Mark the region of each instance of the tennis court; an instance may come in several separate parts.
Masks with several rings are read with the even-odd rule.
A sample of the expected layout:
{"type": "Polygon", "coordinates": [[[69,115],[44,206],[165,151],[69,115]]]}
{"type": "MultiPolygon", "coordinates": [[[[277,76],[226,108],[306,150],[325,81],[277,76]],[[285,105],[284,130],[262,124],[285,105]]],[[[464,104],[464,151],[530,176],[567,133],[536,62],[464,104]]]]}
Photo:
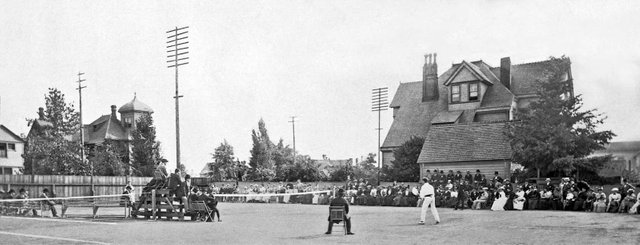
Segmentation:
{"type": "Polygon", "coordinates": [[[121,208],[110,208],[99,211],[102,217],[92,221],[90,208],[69,208],[68,213],[71,218],[63,219],[0,216],[0,244],[7,244],[581,244],[640,244],[640,215],[547,211],[511,211],[503,212],[439,209],[442,222],[438,226],[429,221],[423,226],[417,225],[420,208],[351,206],[351,210],[354,236],[343,236],[341,226],[335,226],[333,235],[325,235],[328,206],[288,204],[236,203],[221,203],[217,206],[221,212],[223,223],[213,222],[124,220],[121,208]]]}

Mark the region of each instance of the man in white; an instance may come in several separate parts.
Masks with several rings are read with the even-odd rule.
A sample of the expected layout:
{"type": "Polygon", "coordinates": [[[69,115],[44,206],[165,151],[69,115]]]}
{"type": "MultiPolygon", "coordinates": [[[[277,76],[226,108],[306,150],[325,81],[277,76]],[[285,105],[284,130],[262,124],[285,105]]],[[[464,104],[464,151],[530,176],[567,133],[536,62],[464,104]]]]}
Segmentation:
{"type": "Polygon", "coordinates": [[[436,224],[440,223],[440,219],[437,211],[435,206],[434,195],[435,194],[433,186],[428,183],[429,179],[425,177],[423,179],[424,183],[421,188],[419,195],[423,200],[421,212],[421,218],[419,224],[424,225],[427,209],[431,205],[431,212],[434,217],[436,224]]]}

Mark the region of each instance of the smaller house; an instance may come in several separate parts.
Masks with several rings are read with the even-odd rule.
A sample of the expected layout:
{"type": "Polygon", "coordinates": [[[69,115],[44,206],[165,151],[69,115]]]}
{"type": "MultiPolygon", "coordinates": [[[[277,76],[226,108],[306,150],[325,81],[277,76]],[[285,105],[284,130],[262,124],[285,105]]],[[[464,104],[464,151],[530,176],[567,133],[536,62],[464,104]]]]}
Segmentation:
{"type": "Polygon", "coordinates": [[[3,125],[0,125],[0,174],[17,174],[24,166],[24,161],[22,156],[24,152],[25,141],[20,137],[3,125]]]}
{"type": "Polygon", "coordinates": [[[630,170],[640,171],[640,141],[622,141],[618,142],[612,142],[606,145],[605,144],[605,149],[596,151],[591,156],[602,156],[611,154],[612,158],[610,163],[600,170],[599,175],[605,177],[612,177],[621,176],[624,171],[632,171],[630,170]]]}

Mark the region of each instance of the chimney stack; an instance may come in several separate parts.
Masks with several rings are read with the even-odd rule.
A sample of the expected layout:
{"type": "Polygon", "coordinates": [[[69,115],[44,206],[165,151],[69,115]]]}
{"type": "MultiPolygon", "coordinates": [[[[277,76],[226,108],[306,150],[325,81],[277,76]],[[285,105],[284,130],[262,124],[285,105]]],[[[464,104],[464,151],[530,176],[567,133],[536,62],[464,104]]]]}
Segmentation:
{"type": "Polygon", "coordinates": [[[117,119],[116,108],[117,108],[116,105],[111,105],[111,118],[116,119],[117,119]]]}
{"type": "Polygon", "coordinates": [[[505,57],[501,59],[500,64],[501,64],[500,69],[500,80],[503,85],[508,89],[511,89],[511,73],[510,75],[511,68],[511,64],[510,57],[505,57]]]}
{"type": "Polygon", "coordinates": [[[42,107],[37,108],[39,109],[38,113],[40,121],[41,120],[45,120],[44,108],[42,107]]]}
{"type": "Polygon", "coordinates": [[[431,54],[425,54],[425,64],[423,68],[423,89],[422,102],[438,100],[439,96],[438,80],[437,67],[437,63],[436,59],[437,55],[438,54],[435,53],[431,54]]]}

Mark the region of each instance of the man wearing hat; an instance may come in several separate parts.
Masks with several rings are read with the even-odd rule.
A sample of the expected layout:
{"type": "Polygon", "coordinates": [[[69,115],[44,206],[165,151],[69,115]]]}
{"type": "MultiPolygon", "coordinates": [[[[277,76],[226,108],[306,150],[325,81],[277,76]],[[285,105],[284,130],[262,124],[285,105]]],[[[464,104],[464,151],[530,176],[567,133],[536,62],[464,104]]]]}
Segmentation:
{"type": "Polygon", "coordinates": [[[479,185],[481,183],[482,177],[481,171],[478,169],[477,168],[476,173],[473,178],[474,183],[479,185]]]}
{"type": "MultiPolygon", "coordinates": [[[[348,216],[349,210],[349,206],[347,201],[343,198],[344,194],[344,189],[340,188],[337,193],[336,198],[331,201],[330,206],[344,206],[345,213],[344,217],[344,221],[346,226],[347,231],[347,235],[353,235],[355,234],[351,232],[351,222],[349,214],[348,216]]],[[[333,222],[331,222],[331,217],[328,217],[328,229],[326,233],[324,234],[331,234],[332,230],[333,222]]]]}
{"type": "Polygon", "coordinates": [[[551,180],[550,178],[546,178],[545,181],[545,185],[543,189],[548,191],[552,191],[554,190],[554,186],[551,184],[551,180]]]}
{"type": "Polygon", "coordinates": [[[426,216],[427,209],[430,205],[431,212],[436,222],[435,224],[440,223],[440,219],[434,202],[435,194],[433,186],[429,183],[429,179],[425,177],[422,179],[424,183],[422,186],[419,194],[421,199],[423,199],[421,211],[421,215],[419,225],[424,225],[426,216]]]}
{"type": "Polygon", "coordinates": [[[621,213],[626,213],[634,204],[636,200],[636,196],[634,193],[634,188],[633,190],[632,188],[627,190],[627,195],[622,199],[620,207],[618,212],[621,213]]]}

